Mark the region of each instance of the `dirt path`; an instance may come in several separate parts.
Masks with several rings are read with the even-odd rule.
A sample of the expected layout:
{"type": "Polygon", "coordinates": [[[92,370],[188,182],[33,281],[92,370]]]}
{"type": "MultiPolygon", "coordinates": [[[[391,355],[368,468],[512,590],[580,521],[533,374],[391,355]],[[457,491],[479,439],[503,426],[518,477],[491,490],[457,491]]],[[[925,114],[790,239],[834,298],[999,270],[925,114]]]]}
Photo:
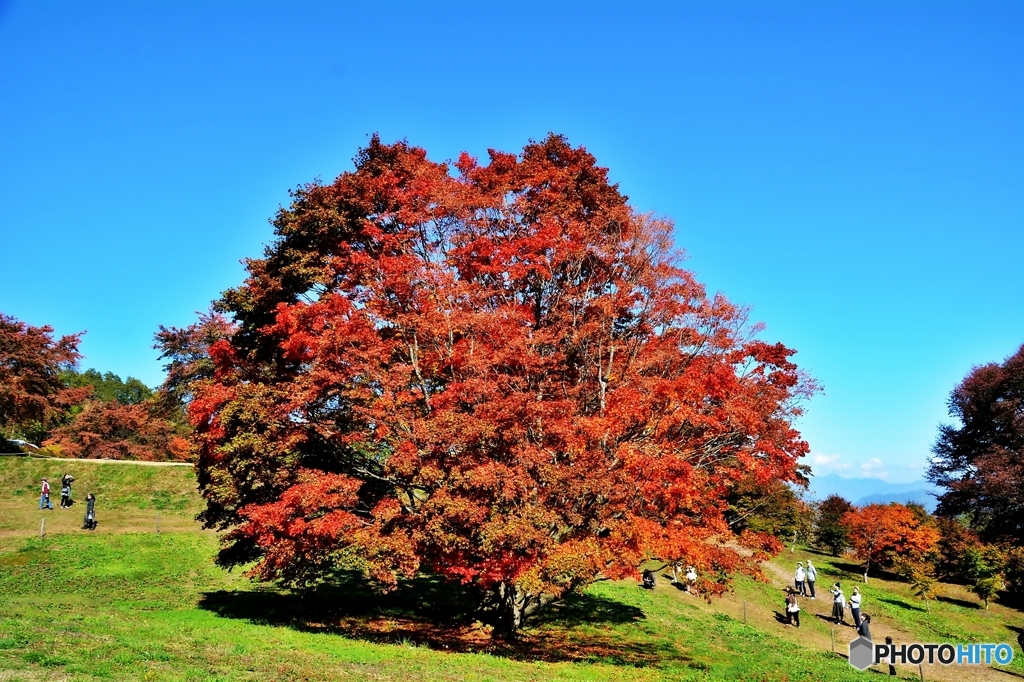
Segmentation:
{"type": "MultiPolygon", "coordinates": [[[[743,621],[745,609],[747,622],[809,649],[832,651],[832,637],[834,636],[836,654],[846,658],[850,641],[858,638],[853,626],[834,625],[831,620],[832,597],[826,591],[824,600],[820,595],[818,599],[801,598],[801,628],[795,628],[778,622],[776,612],[748,602],[745,607],[742,599],[733,594],[716,599],[709,605],[699,599],[694,600],[701,609],[724,613],[743,621]]],[[[928,681],[959,682],[966,680],[981,682],[1006,682],[1011,678],[1006,672],[982,666],[949,666],[923,664],[924,679],[928,681]]],[[[870,622],[874,640],[880,642],[890,635],[897,644],[916,641],[916,637],[890,623],[875,618],[870,622]]],[[[792,585],[792,576],[786,568],[767,562],[764,567],[772,585],[779,589],[779,604],[777,611],[781,616],[785,588],[792,585]]],[[[901,679],[919,679],[918,667],[910,664],[896,665],[901,679]]],[[[695,599],[685,592],[679,592],[681,599],[695,599]]],[[[885,673],[888,667],[882,665],[872,668],[885,673]]]]}

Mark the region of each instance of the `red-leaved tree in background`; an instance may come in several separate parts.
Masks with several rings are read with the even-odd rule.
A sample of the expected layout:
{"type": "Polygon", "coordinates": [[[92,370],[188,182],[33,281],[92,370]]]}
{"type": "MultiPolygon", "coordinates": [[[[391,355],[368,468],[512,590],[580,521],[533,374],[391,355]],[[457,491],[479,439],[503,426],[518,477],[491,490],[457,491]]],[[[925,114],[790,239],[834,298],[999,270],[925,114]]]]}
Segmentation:
{"type": "Polygon", "coordinates": [[[183,436],[181,428],[161,415],[152,400],[137,404],[123,404],[117,401],[92,400],[87,402],[69,423],[54,430],[44,445],[56,448],[61,455],[74,458],[107,459],[149,461],[184,460],[189,459],[189,443],[183,436]]]}
{"type": "Polygon", "coordinates": [[[80,357],[77,349],[81,334],[69,335],[54,340],[52,326],[34,327],[0,312],[0,426],[3,436],[25,435],[34,436],[33,431],[42,433],[71,406],[80,402],[91,392],[90,388],[68,388],[61,378],[61,372],[73,367],[80,357]]]}
{"type": "Polygon", "coordinates": [[[863,561],[866,577],[872,567],[891,568],[898,563],[921,563],[936,547],[939,537],[938,529],[930,520],[903,504],[891,503],[867,505],[846,513],[841,521],[849,530],[849,542],[856,556],[863,561]]]}
{"type": "Polygon", "coordinates": [[[304,185],[273,221],[277,237],[261,259],[247,261],[248,279],[215,304],[235,327],[207,347],[211,369],[188,383],[206,525],[230,530],[219,560],[228,565],[257,560],[253,575],[294,585],[312,584],[355,556],[368,576],[384,587],[422,570],[480,588],[482,618],[495,626],[495,636],[512,637],[532,610],[597,578],[630,576],[650,556],[695,564],[709,593],[724,590],[729,573],[757,570],[757,562],[781,545],[768,535],[732,532],[723,514],[736,481],[797,481],[797,461],[808,449],[791,422],[814,387],[789,359],[794,351],[757,340],[742,311],[720,296],[708,297],[673,251],[670,222],[635,212],[589,153],[554,135],[515,154],[492,151],[485,166],[464,154],[453,167],[430,161],[422,149],[374,140],[356,156],[356,168],[329,184],[304,185]]]}

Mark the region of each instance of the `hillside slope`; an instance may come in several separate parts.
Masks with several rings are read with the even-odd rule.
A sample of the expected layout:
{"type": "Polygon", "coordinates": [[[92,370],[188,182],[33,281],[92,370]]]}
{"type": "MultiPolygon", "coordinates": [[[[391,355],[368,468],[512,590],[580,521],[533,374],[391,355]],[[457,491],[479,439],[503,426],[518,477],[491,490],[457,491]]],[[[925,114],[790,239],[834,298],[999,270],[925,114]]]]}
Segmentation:
{"type": "MultiPolygon", "coordinates": [[[[0,680],[142,680],[500,680],[773,681],[842,682],[867,679],[831,651],[832,625],[815,615],[828,610],[827,600],[804,601],[803,628],[787,628],[777,621],[782,592],[794,560],[814,558],[822,573],[820,581],[853,579],[852,566],[809,552],[787,553],[767,566],[772,585],[740,579],[734,593],[709,604],[660,580],[655,591],[642,590],[632,581],[605,581],[558,605],[529,627],[515,646],[495,645],[483,628],[460,616],[465,605],[461,590],[423,578],[387,595],[375,594],[357,576],[341,575],[340,584],[301,598],[214,567],[217,538],[191,521],[201,504],[191,469],[0,459],[0,680]],[[97,490],[100,529],[93,533],[79,531],[81,504],[71,512],[37,511],[36,479],[44,475],[58,479],[65,464],[77,477],[75,496],[97,490]],[[38,538],[39,518],[46,518],[47,537],[38,538]],[[155,514],[160,510],[161,533],[155,533],[155,514]]],[[[877,617],[876,635],[892,631],[900,641],[964,638],[974,641],[1013,641],[1009,625],[1021,615],[997,604],[988,612],[976,608],[958,588],[944,587],[948,598],[924,612],[900,584],[871,580],[864,609],[877,617]]],[[[1010,680],[1024,674],[1020,653],[1008,671],[925,669],[926,679],[1010,680]]],[[[835,633],[837,651],[844,654],[853,629],[839,627],[835,633]]],[[[900,677],[917,680],[917,671],[904,667],[900,677]]]]}

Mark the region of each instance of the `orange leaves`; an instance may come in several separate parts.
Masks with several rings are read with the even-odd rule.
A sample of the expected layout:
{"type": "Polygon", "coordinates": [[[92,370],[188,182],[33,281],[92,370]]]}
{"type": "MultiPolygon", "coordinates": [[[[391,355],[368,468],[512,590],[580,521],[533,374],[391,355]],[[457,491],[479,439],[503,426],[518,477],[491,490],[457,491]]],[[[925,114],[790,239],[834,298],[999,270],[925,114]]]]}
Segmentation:
{"type": "Polygon", "coordinates": [[[842,518],[843,524],[849,528],[849,541],[856,554],[868,564],[890,567],[898,560],[915,562],[921,560],[924,555],[934,550],[939,539],[939,533],[933,523],[921,519],[909,508],[902,504],[893,503],[885,505],[875,504],[865,506],[846,513],[842,518]]]}
{"type": "Polygon", "coordinates": [[[180,429],[161,415],[151,399],[139,404],[122,404],[116,401],[89,401],[70,423],[54,430],[46,444],[56,446],[67,456],[81,458],[153,461],[172,459],[185,460],[190,458],[189,445],[179,434],[180,429]]]}
{"type": "MultiPolygon", "coordinates": [[[[559,594],[600,574],[622,577],[651,555],[687,560],[722,577],[746,566],[723,516],[728,492],[745,476],[792,482],[806,445],[789,422],[807,385],[782,346],[754,342],[743,312],[719,295],[710,300],[673,251],[671,222],[635,213],[589,152],[553,135],[516,155],[492,151],[485,166],[463,154],[452,170],[406,144],[384,145],[376,138],[357,156],[357,168],[327,185],[304,186],[274,221],[278,237],[262,259],[248,262],[249,278],[217,304],[237,325],[229,338],[209,345],[218,374],[196,384],[192,412],[201,446],[200,471],[210,523],[239,527],[228,543],[256,543],[264,576],[303,581],[356,554],[367,573],[388,584],[418,566],[485,589],[516,584],[528,593],[559,594]]],[[[760,554],[774,549],[764,538],[751,540],[760,554]]]]}

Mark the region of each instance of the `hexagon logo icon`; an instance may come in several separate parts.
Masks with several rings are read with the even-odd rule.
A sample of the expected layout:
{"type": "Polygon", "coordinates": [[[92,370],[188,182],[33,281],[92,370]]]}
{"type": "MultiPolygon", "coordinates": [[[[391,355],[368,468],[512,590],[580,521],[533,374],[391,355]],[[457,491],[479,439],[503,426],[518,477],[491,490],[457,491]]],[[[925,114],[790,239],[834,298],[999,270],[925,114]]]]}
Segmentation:
{"type": "Polygon", "coordinates": [[[874,647],[872,641],[862,636],[850,642],[849,647],[849,655],[848,662],[854,667],[862,671],[868,668],[873,662],[873,651],[874,647]]]}

